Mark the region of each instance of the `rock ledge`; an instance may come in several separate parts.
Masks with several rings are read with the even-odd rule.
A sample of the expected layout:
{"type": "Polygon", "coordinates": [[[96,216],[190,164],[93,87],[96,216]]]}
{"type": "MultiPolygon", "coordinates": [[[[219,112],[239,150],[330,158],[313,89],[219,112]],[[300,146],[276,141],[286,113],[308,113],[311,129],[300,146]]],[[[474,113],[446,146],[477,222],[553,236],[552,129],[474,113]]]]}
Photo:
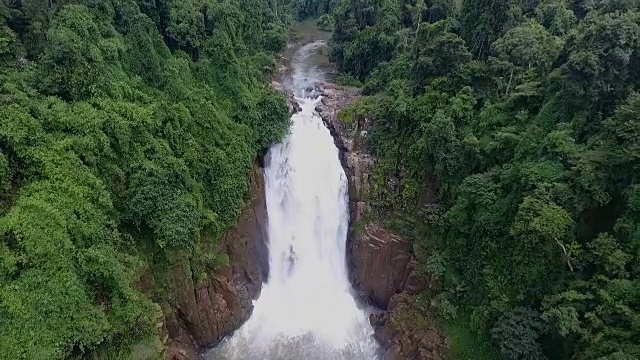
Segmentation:
{"type": "Polygon", "coordinates": [[[324,83],[316,85],[316,90],[323,96],[322,103],[316,109],[331,133],[340,152],[340,158],[348,178],[350,221],[347,243],[347,259],[350,280],[361,301],[374,305],[383,311],[370,315],[370,321],[375,330],[375,336],[383,348],[386,360],[442,360],[447,348],[446,341],[436,322],[426,318],[416,310],[414,304],[419,293],[424,291],[435,292],[438,283],[434,276],[419,273],[413,245],[398,235],[384,228],[379,222],[366,220],[366,214],[372,210],[369,201],[372,197],[372,173],[376,159],[367,152],[367,134],[372,125],[371,119],[354,119],[352,123],[342,120],[339,115],[340,109],[359,98],[359,90],[324,83]]]}
{"type": "Polygon", "coordinates": [[[237,222],[237,226],[226,233],[219,242],[217,252],[228,255],[229,261],[225,266],[214,273],[207,272],[198,282],[194,281],[192,262],[188,259],[176,260],[171,269],[167,291],[170,297],[162,306],[165,317],[164,330],[168,343],[168,359],[173,360],[199,360],[199,352],[216,345],[225,337],[241,326],[250,316],[253,310],[253,301],[259,297],[263,281],[268,277],[267,216],[263,171],[257,164],[253,169],[250,178],[250,191],[252,198],[245,206],[237,222]]]}

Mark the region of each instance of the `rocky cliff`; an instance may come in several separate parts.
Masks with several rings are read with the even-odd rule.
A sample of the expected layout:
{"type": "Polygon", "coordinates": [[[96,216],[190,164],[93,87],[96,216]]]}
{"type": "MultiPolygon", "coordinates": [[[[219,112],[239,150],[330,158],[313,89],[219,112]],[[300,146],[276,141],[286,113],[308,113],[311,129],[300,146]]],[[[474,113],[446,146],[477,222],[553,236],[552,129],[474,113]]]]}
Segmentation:
{"type": "MultiPolygon", "coordinates": [[[[203,275],[195,276],[191,258],[180,258],[172,263],[165,295],[159,297],[164,299],[162,306],[164,317],[163,332],[169,360],[197,360],[199,352],[216,345],[225,337],[241,326],[251,316],[253,309],[253,300],[258,298],[263,282],[268,278],[268,246],[266,195],[263,173],[263,158],[259,157],[250,175],[249,182],[250,199],[245,205],[238,219],[236,227],[228,231],[218,242],[216,252],[229,258],[225,265],[212,273],[207,272],[203,275]]],[[[301,108],[291,93],[285,91],[281,84],[274,81],[271,86],[285,94],[290,117],[301,108]]],[[[154,288],[153,284],[147,284],[145,288],[154,288]]]]}
{"type": "Polygon", "coordinates": [[[356,99],[359,95],[357,90],[328,84],[319,84],[316,90],[323,94],[322,103],[316,109],[331,132],[341,153],[341,160],[349,181],[350,228],[347,243],[347,250],[350,278],[353,286],[363,301],[372,304],[383,311],[371,316],[371,323],[375,329],[375,336],[385,350],[385,357],[389,360],[430,360],[442,359],[446,348],[446,342],[436,323],[427,318],[416,310],[414,304],[419,293],[433,291],[437,285],[437,280],[428,274],[422,274],[418,271],[416,254],[411,243],[383,227],[379,222],[370,220],[368,215],[371,211],[372,187],[372,174],[375,160],[367,151],[366,144],[368,131],[372,125],[370,119],[354,118],[349,122],[339,116],[340,109],[356,99]]]}
{"type": "Polygon", "coordinates": [[[264,182],[262,169],[256,165],[250,175],[250,190],[251,198],[244,207],[235,228],[227,232],[218,243],[218,253],[228,256],[228,262],[214,273],[208,274],[196,282],[192,262],[185,258],[174,263],[171,268],[168,289],[168,299],[162,306],[165,317],[165,329],[169,344],[169,359],[197,359],[200,350],[216,345],[222,338],[241,326],[251,315],[253,308],[252,301],[259,296],[262,283],[268,274],[267,231],[267,218],[264,182]]]}

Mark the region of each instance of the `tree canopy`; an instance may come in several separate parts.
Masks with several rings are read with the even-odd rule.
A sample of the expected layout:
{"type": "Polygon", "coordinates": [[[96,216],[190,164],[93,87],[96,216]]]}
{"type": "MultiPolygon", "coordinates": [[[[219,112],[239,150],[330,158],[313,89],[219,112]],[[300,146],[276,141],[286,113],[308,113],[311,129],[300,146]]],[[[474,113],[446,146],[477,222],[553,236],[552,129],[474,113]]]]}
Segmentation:
{"type": "Polygon", "coordinates": [[[435,300],[454,304],[478,333],[488,335],[504,359],[634,359],[640,357],[640,216],[638,210],[640,115],[640,9],[637,1],[508,0],[486,1],[422,0],[345,0],[336,5],[331,55],[339,70],[364,82],[358,115],[374,121],[368,137],[369,152],[376,155],[374,214],[397,225],[430,258],[439,259],[444,290],[435,300]]]}
{"type": "Polygon", "coordinates": [[[154,267],[174,256],[211,258],[211,249],[200,246],[205,236],[214,240],[234,224],[247,194],[249,172],[256,156],[271,143],[280,140],[288,128],[286,98],[266,85],[275,67],[273,55],[285,45],[285,17],[280,4],[259,0],[155,0],[39,0],[0,2],[0,174],[0,357],[9,359],[128,358],[132,344],[157,336],[158,299],[141,292],[137,284],[143,268],[154,267]]]}

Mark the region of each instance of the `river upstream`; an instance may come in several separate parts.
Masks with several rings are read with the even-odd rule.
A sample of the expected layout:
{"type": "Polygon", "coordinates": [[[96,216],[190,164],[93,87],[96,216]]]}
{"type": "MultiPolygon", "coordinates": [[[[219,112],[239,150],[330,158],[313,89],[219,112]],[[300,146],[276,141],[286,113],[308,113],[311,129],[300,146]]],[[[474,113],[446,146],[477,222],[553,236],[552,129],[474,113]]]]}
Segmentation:
{"type": "Polygon", "coordinates": [[[357,305],[348,279],[345,255],[349,216],[348,207],[347,178],[339,160],[339,153],[331,135],[314,109],[321,99],[312,97],[307,88],[315,82],[324,80],[327,73],[317,60],[326,44],[322,39],[295,49],[291,58],[291,71],[283,81],[284,86],[295,94],[302,110],[292,116],[289,134],[282,143],[274,145],[266,156],[264,169],[269,227],[269,254],[270,276],[255,304],[253,315],[244,325],[217,347],[204,354],[206,360],[368,360],[377,359],[378,346],[373,338],[373,330],[368,320],[368,312],[357,305]]]}

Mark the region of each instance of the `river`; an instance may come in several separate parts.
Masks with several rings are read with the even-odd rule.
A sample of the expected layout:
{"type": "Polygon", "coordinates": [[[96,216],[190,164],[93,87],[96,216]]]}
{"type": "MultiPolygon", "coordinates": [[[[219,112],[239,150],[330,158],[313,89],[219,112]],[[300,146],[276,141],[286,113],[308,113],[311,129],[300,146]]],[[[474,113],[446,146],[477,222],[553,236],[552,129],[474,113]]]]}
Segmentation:
{"type": "Polygon", "coordinates": [[[254,306],[254,312],[246,323],[217,347],[203,355],[208,360],[377,360],[378,346],[373,338],[373,330],[368,320],[368,312],[357,305],[347,276],[346,255],[346,239],[349,219],[347,178],[339,160],[339,153],[328,130],[314,109],[321,99],[312,97],[306,89],[315,82],[325,80],[327,73],[322,56],[322,50],[326,45],[325,40],[317,40],[293,50],[290,66],[291,70],[283,80],[284,87],[294,92],[302,110],[291,118],[291,129],[283,142],[273,146],[266,155],[264,171],[268,217],[270,276],[254,306]]]}

